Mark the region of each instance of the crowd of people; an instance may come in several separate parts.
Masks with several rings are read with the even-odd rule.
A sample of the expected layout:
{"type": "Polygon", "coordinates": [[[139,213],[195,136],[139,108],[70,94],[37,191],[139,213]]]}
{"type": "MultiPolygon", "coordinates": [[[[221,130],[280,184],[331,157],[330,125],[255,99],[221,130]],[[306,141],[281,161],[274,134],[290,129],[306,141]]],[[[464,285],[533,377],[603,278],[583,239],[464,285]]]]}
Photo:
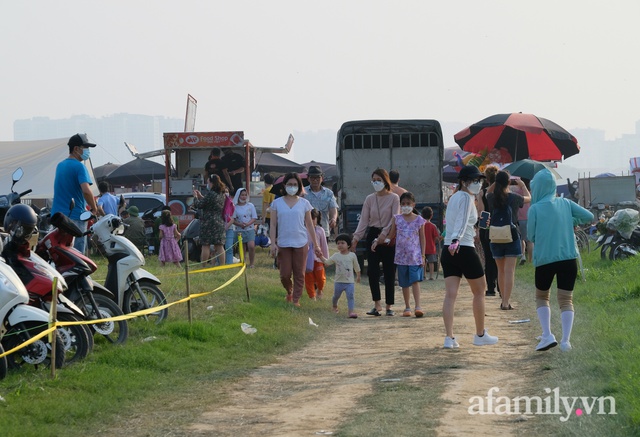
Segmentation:
{"type": "MultiPolygon", "coordinates": [[[[364,200],[354,235],[340,234],[335,237],[337,252],[330,256],[327,242],[337,231],[338,205],[334,191],[323,186],[324,174],[319,166],[310,166],[307,175],[308,185],[304,186],[299,173],[287,173],[281,179],[280,190],[273,188],[274,178],[266,174],[261,219],[240,179],[245,167],[244,158],[231,150],[213,149],[205,166],[206,191],[193,190],[194,206],[202,210],[200,233],[202,261],[222,265],[233,261],[233,248],[239,236],[244,245],[249,268],[254,267],[256,227],[259,223],[269,229],[270,249],[289,303],[299,307],[304,289],[313,301],[323,297],[326,281],[325,266],[336,264],[332,310],[339,313],[338,303],[342,293],[347,293],[348,318],[358,318],[355,308],[355,284],[360,282],[360,266],[355,253],[359,242],[365,241],[368,283],[373,306],[366,314],[372,316],[394,316],[395,285],[401,286],[404,303],[403,317],[424,317],[425,311],[421,305],[420,283],[427,278],[432,281],[439,262],[442,267],[445,293],[442,309],[444,328],[444,348],[460,348],[454,332],[454,315],[456,299],[463,276],[471,289],[475,325],[474,346],[498,344],[498,337],[490,335],[485,326],[485,298],[500,295],[500,310],[514,310],[511,300],[517,263],[532,262],[535,267],[535,300],[542,333],[536,350],[545,351],[559,344],[550,328],[550,288],[555,278],[562,323],[561,350],[571,350],[570,336],[574,318],[572,295],[577,273],[573,226],[594,220],[592,214],[572,201],[556,196],[556,182],[550,171],[543,169],[530,181],[515,177],[491,164],[482,172],[475,166],[462,166],[458,176],[458,184],[446,203],[443,233],[432,223],[433,211],[429,206],[417,212],[415,195],[399,185],[400,174],[395,170],[375,169],[371,175],[372,192],[364,200]],[[384,310],[382,306],[381,282],[384,286],[384,310]],[[481,248],[483,261],[476,249],[477,242],[481,248]],[[481,224],[478,218],[487,216],[486,224],[481,224]]],[[[87,159],[94,144],[83,134],[77,134],[69,139],[69,158],[57,165],[52,212],[63,211],[84,230],[87,224],[79,219],[80,213],[88,208],[97,215],[120,214],[127,225],[126,235],[141,251],[146,239],[144,224],[135,205],[125,209],[102,181],[99,185],[100,196],[96,202],[88,185],[92,183],[82,162],[87,159]]],[[[180,234],[167,206],[159,219],[160,262],[179,265],[183,258],[177,243],[180,234]]],[[[74,246],[83,252],[85,242],[78,238],[74,246]]]]}

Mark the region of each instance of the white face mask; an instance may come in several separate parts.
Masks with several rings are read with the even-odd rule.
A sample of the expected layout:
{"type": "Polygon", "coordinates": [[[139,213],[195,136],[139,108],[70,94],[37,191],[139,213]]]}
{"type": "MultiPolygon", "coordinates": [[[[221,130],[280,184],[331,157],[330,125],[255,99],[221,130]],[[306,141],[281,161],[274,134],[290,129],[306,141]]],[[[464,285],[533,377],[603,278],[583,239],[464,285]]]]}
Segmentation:
{"type": "Polygon", "coordinates": [[[467,186],[467,188],[470,193],[474,195],[477,195],[480,191],[482,184],[481,182],[473,182],[467,186]]]}
{"type": "Polygon", "coordinates": [[[403,215],[407,215],[412,213],[413,209],[413,207],[411,206],[401,206],[401,212],[403,215]]]}
{"type": "Polygon", "coordinates": [[[286,186],[285,188],[288,195],[294,196],[296,195],[298,191],[298,187],[296,186],[286,186]]]}
{"type": "Polygon", "coordinates": [[[372,181],[371,183],[375,191],[378,192],[384,189],[384,183],[381,181],[372,181]]]}

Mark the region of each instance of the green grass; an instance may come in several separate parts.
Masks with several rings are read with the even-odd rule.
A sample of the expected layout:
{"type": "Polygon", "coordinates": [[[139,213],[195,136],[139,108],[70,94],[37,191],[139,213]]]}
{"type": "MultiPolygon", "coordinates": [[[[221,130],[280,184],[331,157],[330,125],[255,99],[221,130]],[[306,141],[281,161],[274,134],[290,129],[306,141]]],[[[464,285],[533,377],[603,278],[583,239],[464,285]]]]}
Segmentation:
{"type": "MultiPolygon", "coordinates": [[[[153,423],[158,436],[189,423],[208,407],[224,401],[214,387],[240,378],[259,366],[274,362],[278,356],[300,348],[326,331],[310,327],[308,317],[326,328],[336,327],[347,319],[336,319],[323,302],[306,302],[302,312],[286,304],[278,276],[265,252],[258,251],[257,268],[248,271],[251,301],[247,302],[244,278],[221,290],[193,301],[193,324],[188,324],[186,303],[171,307],[167,322],[156,326],[135,320],[130,323],[130,337],[125,345],[115,346],[98,341],[94,352],[84,361],[59,370],[56,379],[49,378],[49,369],[27,369],[9,374],[0,384],[0,428],[5,436],[46,436],[123,435],[128,431],[120,427],[123,422],[134,419],[139,423],[153,423]],[[259,331],[254,335],[245,335],[240,328],[242,321],[253,325],[259,331]],[[171,412],[170,418],[161,416],[157,411],[171,412]]],[[[545,394],[543,389],[559,387],[563,396],[615,396],[617,415],[589,415],[560,422],[557,416],[537,416],[516,429],[522,435],[603,436],[636,435],[640,425],[640,401],[636,393],[640,383],[640,325],[637,320],[640,307],[640,257],[617,263],[602,261],[595,252],[585,258],[586,282],[578,281],[574,294],[576,317],[572,338],[574,350],[566,355],[555,349],[545,353],[532,352],[522,359],[534,365],[535,371],[530,377],[532,384],[523,395],[545,394]]],[[[340,431],[340,435],[386,435],[391,430],[402,430],[402,435],[426,435],[437,426],[437,421],[447,406],[439,397],[447,380],[442,377],[450,367],[467,365],[458,359],[434,368],[413,369],[409,364],[430,351],[417,350],[406,366],[384,377],[392,381],[375,383],[374,392],[358,403],[340,431]],[[424,429],[405,427],[407,423],[425,423],[424,429]]],[[[533,321],[527,328],[532,338],[539,333],[533,298],[533,267],[529,264],[517,269],[515,296],[533,321]]],[[[182,272],[172,266],[161,268],[155,258],[149,258],[147,268],[162,279],[162,288],[171,303],[186,296],[182,272]]],[[[191,293],[211,291],[225,282],[236,269],[191,276],[191,293]]],[[[553,333],[561,334],[555,289],[552,293],[553,333]]],[[[100,273],[107,271],[102,260],[95,278],[102,279],[100,273]]]]}
{"type": "MultiPolygon", "coordinates": [[[[73,436],[87,435],[87,429],[113,436],[110,426],[116,426],[122,418],[153,415],[154,405],[176,404],[176,417],[187,421],[208,405],[217,400],[214,393],[204,389],[203,381],[233,380],[246,374],[254,368],[274,361],[278,355],[288,353],[320,335],[321,331],[309,326],[308,317],[327,328],[339,321],[325,309],[327,303],[305,301],[304,311],[294,309],[286,302],[278,277],[265,253],[260,255],[257,269],[248,270],[251,301],[247,301],[244,277],[240,278],[224,289],[192,301],[193,324],[189,324],[186,303],[169,307],[169,320],[159,325],[131,319],[129,340],[123,345],[117,346],[98,341],[94,350],[84,361],[58,370],[56,379],[50,379],[50,370],[29,368],[10,373],[0,384],[0,427],[4,436],[73,436]],[[253,335],[244,334],[240,326],[245,321],[259,330],[253,335]],[[186,393],[191,396],[188,407],[180,406],[186,393]]],[[[170,303],[186,296],[184,280],[180,270],[174,266],[160,267],[156,258],[148,258],[146,267],[163,281],[162,288],[170,303]]],[[[191,275],[191,294],[212,290],[225,282],[239,270],[235,269],[191,275]]],[[[100,268],[94,277],[100,281],[102,272],[106,271],[104,260],[99,260],[100,268]]]]}
{"type": "MultiPolygon", "coordinates": [[[[532,429],[552,435],[575,436],[610,436],[637,435],[640,428],[640,398],[637,391],[640,386],[640,327],[638,316],[640,312],[640,257],[618,262],[600,259],[600,253],[583,254],[586,281],[578,279],[574,291],[575,321],[571,339],[574,349],[566,354],[553,350],[543,355],[532,353],[531,359],[536,360],[540,370],[535,385],[536,393],[544,393],[542,389],[559,387],[562,396],[583,396],[590,397],[611,396],[615,397],[616,415],[584,415],[578,418],[575,414],[565,423],[560,422],[557,416],[537,416],[531,425],[532,429]]],[[[532,289],[534,267],[518,268],[517,287],[532,289]]],[[[558,336],[562,333],[554,285],[551,298],[552,316],[552,331],[558,336]]],[[[540,328],[534,315],[532,319],[534,332],[539,335],[540,328]]],[[[535,314],[534,302],[529,298],[530,311],[535,314]]]]}

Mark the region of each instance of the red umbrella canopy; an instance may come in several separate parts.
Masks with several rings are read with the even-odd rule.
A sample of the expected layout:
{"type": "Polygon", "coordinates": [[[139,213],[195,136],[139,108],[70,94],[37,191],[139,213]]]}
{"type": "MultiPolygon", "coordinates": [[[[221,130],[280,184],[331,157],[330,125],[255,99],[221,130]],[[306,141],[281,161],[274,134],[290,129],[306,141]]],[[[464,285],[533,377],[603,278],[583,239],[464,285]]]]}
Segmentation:
{"type": "Polygon", "coordinates": [[[466,128],[454,135],[454,140],[464,151],[501,157],[495,162],[511,162],[526,159],[541,161],[561,160],[579,153],[580,149],[576,138],[560,126],[549,120],[530,114],[513,113],[509,114],[497,114],[484,119],[466,128]],[[500,155],[495,154],[494,150],[500,150],[500,155]]]}

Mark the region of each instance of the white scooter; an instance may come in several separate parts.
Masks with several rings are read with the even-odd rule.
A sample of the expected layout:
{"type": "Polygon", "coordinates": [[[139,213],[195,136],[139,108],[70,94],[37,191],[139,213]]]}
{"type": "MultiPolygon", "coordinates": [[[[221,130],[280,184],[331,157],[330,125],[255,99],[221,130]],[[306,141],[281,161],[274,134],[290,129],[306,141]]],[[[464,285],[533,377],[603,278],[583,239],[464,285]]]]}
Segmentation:
{"type": "MultiPolygon", "coordinates": [[[[108,270],[104,286],[114,294],[116,303],[120,306],[124,313],[129,313],[166,304],[165,296],[158,286],[161,282],[157,277],[142,268],[145,264],[144,256],[133,243],[123,236],[125,225],[121,217],[109,214],[97,220],[88,230],[86,234],[93,234],[95,240],[108,260],[108,270]]],[[[147,320],[155,318],[157,324],[167,317],[169,309],[165,308],[144,316],[147,320]]],[[[81,214],[81,220],[88,220],[93,216],[88,212],[81,214]]]]}
{"type": "MultiPolygon", "coordinates": [[[[29,305],[29,295],[24,285],[12,268],[0,258],[0,320],[2,324],[0,330],[1,344],[6,352],[21,344],[48,328],[49,314],[41,309],[29,305]]],[[[0,377],[3,377],[2,366],[13,368],[18,368],[24,365],[35,365],[44,364],[48,366],[51,362],[51,345],[48,341],[48,336],[44,337],[4,358],[0,358],[0,377]]],[[[62,367],[65,361],[65,341],[57,329],[55,367],[58,368],[62,367]]]]}

